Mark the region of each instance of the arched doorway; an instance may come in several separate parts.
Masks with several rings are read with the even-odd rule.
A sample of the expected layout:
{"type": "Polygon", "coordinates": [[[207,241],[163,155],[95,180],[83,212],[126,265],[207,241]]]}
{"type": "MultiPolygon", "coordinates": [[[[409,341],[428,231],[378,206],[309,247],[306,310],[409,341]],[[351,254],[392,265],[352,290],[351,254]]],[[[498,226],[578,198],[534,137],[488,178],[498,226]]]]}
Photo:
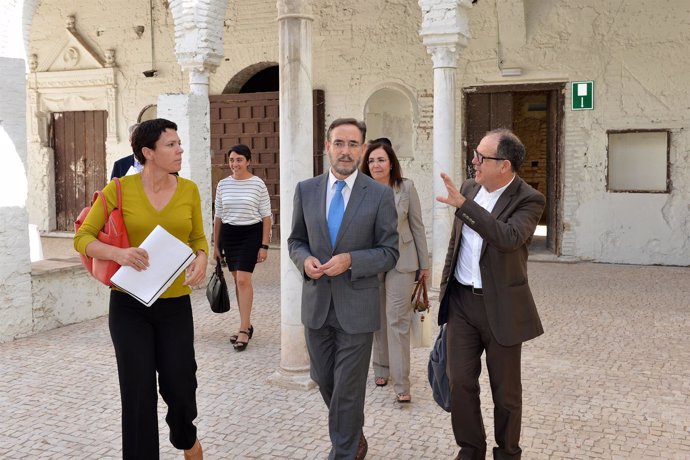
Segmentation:
{"type": "Polygon", "coordinates": [[[252,151],[251,171],[265,182],[270,196],[273,221],[271,243],[280,242],[279,166],[279,147],[278,66],[274,63],[261,63],[249,67],[240,72],[229,81],[221,95],[210,96],[211,122],[212,176],[212,188],[214,200],[217,183],[223,178],[231,174],[228,164],[228,151],[234,144],[246,144],[252,151]]]}
{"type": "MultiPolygon", "coordinates": [[[[228,150],[233,146],[240,143],[249,146],[252,152],[252,172],[263,179],[266,184],[271,201],[273,222],[271,240],[272,244],[280,244],[280,232],[279,107],[279,66],[272,62],[261,62],[245,68],[228,81],[221,95],[210,96],[210,106],[212,165],[212,191],[215,200],[215,190],[218,182],[231,173],[227,163],[228,150]]],[[[314,176],[323,172],[323,157],[325,110],[323,91],[314,90],[314,176]]]]}

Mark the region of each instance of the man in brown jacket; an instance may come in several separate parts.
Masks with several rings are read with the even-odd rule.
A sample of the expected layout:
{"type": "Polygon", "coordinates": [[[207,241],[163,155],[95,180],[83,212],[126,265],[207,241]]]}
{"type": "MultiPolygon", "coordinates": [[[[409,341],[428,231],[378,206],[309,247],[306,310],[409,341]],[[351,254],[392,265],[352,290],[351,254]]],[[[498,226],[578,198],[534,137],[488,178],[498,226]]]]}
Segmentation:
{"type": "Polygon", "coordinates": [[[545,197],[516,175],[525,157],[525,147],[510,130],[495,130],[488,133],[474,151],[473,165],[476,172],[475,179],[468,179],[458,192],[448,175],[441,173],[449,195],[437,199],[456,208],[454,224],[441,281],[439,324],[447,323],[447,340],[448,374],[451,390],[451,421],[455,437],[460,449],[456,459],[484,459],[486,455],[486,436],[481,413],[479,379],[482,353],[486,351],[486,361],[494,403],[495,435],[497,446],[493,450],[494,459],[519,459],[522,453],[519,444],[522,408],[521,365],[521,343],[544,333],[528,283],[527,272],[528,247],[545,205],[545,197]]]}

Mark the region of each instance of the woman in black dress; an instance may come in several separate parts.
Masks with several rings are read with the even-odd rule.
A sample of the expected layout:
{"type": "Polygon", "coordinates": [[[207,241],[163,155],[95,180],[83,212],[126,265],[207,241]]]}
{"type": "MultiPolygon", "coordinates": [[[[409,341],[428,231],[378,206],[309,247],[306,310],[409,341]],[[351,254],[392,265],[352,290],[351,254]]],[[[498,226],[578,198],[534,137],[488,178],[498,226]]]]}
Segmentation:
{"type": "Polygon", "coordinates": [[[231,148],[229,152],[229,165],[232,171],[232,175],[220,181],[217,186],[215,201],[214,240],[214,259],[224,255],[229,269],[234,279],[241,323],[237,334],[232,335],[230,339],[236,351],[244,351],[254,331],[250,318],[253,300],[252,274],[256,263],[260,263],[266,260],[271,227],[271,207],[267,189],[263,181],[248,170],[251,163],[251,151],[246,145],[240,144],[231,148]]]}

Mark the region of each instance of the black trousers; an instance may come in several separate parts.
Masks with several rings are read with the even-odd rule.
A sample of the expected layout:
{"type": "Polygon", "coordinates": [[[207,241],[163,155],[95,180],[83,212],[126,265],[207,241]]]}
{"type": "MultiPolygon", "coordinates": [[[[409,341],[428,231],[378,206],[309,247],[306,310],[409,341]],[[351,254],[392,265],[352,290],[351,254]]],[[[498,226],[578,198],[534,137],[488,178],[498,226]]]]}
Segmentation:
{"type": "Polygon", "coordinates": [[[195,392],[197,385],[195,373],[197,368],[193,343],[194,335],[191,305],[189,296],[157,300],[151,307],[146,307],[128,294],[113,290],[110,297],[109,326],[116,356],[122,405],[123,460],[147,460],[159,458],[159,445],[156,372],[161,395],[168,406],[166,421],[170,429],[170,441],[177,449],[189,449],[194,445],[197,435],[193,421],[197,415],[195,392]]]}
{"type": "Polygon", "coordinates": [[[447,344],[448,374],[451,391],[451,421],[456,441],[461,448],[459,458],[463,460],[485,459],[487,447],[485,431],[481,412],[479,378],[481,370],[481,354],[486,351],[486,362],[494,405],[494,431],[497,447],[493,449],[493,459],[518,459],[522,456],[519,444],[522,408],[521,363],[521,344],[508,347],[499,344],[491,332],[487,319],[483,296],[473,294],[471,290],[463,287],[452,278],[449,286],[450,292],[449,316],[447,330],[447,344]]]}
{"type": "Polygon", "coordinates": [[[326,322],[320,329],[305,328],[306,343],[310,358],[310,376],[319,386],[320,393],[329,410],[329,433],[332,445],[328,460],[351,460],[355,458],[364,422],[364,411],[366,384],[373,341],[373,332],[354,334],[345,332],[339,322],[332,304],[326,322]]]}

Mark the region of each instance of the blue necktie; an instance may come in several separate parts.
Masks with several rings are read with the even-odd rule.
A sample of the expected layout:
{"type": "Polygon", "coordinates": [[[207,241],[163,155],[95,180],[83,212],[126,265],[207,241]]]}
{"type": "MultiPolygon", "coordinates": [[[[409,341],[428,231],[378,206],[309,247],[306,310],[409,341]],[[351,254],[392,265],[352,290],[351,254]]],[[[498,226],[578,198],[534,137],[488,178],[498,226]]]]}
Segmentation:
{"type": "Polygon", "coordinates": [[[342,222],[345,207],[342,191],[345,185],[344,181],[339,180],[335,182],[336,188],[335,192],[330,204],[327,219],[328,226],[332,247],[335,247],[335,243],[341,222],[342,222]]]}

